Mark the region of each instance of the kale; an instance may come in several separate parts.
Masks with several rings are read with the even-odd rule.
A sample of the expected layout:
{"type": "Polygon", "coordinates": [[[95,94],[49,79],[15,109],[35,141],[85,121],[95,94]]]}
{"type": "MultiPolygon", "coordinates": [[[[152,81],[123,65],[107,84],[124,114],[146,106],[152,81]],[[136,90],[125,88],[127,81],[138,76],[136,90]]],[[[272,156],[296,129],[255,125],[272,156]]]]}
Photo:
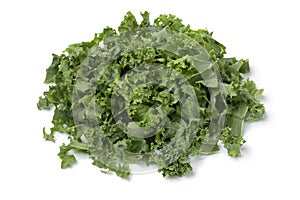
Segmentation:
{"type": "Polygon", "coordinates": [[[180,19],[173,15],[161,15],[151,23],[148,12],[141,13],[143,20],[139,24],[134,15],[128,11],[116,32],[113,28],[107,27],[100,33],[95,34],[93,40],[70,45],[61,55],[53,55],[52,63],[46,71],[45,83],[49,85],[49,89],[40,97],[37,105],[39,109],[54,109],[53,126],[48,134],[43,128],[43,135],[46,140],[55,142],[54,132],[67,133],[70,144],[63,144],[58,155],[61,160],[61,168],[71,167],[76,161],[74,154],[79,151],[88,154],[93,161],[94,165],[100,168],[105,172],[115,172],[118,176],[126,178],[130,175],[130,163],[141,163],[158,166],[158,171],[167,177],[182,176],[193,170],[188,158],[197,155],[210,155],[218,152],[220,143],[227,149],[229,156],[236,157],[241,155],[241,147],[245,142],[242,136],[244,122],[258,120],[264,116],[265,110],[259,99],[264,90],[257,89],[255,83],[249,79],[245,79],[243,75],[250,72],[248,60],[224,57],[226,53],[225,46],[212,38],[212,33],[203,29],[194,30],[188,25],[184,25],[180,19]]]}

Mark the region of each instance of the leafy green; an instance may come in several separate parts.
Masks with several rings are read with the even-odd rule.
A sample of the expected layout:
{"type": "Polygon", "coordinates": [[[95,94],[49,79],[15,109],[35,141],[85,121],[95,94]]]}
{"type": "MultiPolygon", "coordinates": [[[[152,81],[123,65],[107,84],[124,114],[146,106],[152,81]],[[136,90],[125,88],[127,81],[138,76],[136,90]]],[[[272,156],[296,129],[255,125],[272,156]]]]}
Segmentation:
{"type": "Polygon", "coordinates": [[[54,133],[55,132],[52,132],[49,134],[46,133],[45,128],[44,126],[43,131],[43,136],[45,140],[55,142],[54,133]]]}
{"type": "Polygon", "coordinates": [[[50,109],[54,107],[53,124],[49,134],[43,128],[43,135],[46,140],[55,141],[54,132],[67,133],[70,143],[66,145],[62,144],[58,155],[61,160],[61,168],[69,168],[77,162],[74,154],[79,151],[88,154],[93,161],[93,165],[97,166],[104,172],[114,171],[118,176],[126,178],[130,175],[130,163],[145,163],[149,165],[157,165],[164,177],[183,176],[193,170],[189,160],[190,156],[201,155],[210,155],[218,152],[220,143],[227,149],[229,156],[236,157],[241,155],[240,147],[246,142],[242,137],[244,121],[260,120],[264,115],[265,110],[259,99],[264,90],[257,89],[255,83],[249,79],[244,79],[243,75],[250,72],[249,61],[235,58],[225,58],[225,46],[212,38],[212,33],[202,29],[194,30],[188,25],[184,25],[180,19],[173,15],[161,15],[151,24],[148,12],[142,13],[142,20],[139,24],[134,15],[128,11],[118,28],[118,32],[108,26],[100,33],[96,33],[93,40],[70,45],[61,55],[53,55],[52,63],[46,71],[45,83],[49,84],[49,90],[44,92],[37,105],[38,109],[50,109]]]}

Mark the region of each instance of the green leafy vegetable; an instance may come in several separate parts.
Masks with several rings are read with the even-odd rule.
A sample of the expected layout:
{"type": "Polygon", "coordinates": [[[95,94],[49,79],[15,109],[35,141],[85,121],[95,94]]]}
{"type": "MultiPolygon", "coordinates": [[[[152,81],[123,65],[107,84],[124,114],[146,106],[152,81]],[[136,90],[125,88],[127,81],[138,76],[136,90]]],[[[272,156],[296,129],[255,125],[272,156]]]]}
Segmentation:
{"type": "Polygon", "coordinates": [[[114,171],[118,176],[126,178],[130,175],[130,163],[144,163],[158,166],[158,171],[167,177],[182,176],[193,170],[189,160],[190,156],[201,155],[210,155],[218,152],[220,143],[227,149],[229,156],[236,157],[241,155],[240,147],[246,142],[242,137],[244,121],[260,120],[264,115],[265,110],[259,99],[264,90],[257,89],[255,83],[249,79],[244,79],[243,74],[249,73],[250,69],[248,60],[224,57],[226,52],[224,46],[212,38],[212,33],[202,29],[194,30],[183,24],[181,20],[173,15],[161,15],[151,24],[148,12],[142,13],[142,22],[138,23],[132,13],[128,12],[118,28],[118,32],[108,26],[101,33],[97,33],[92,41],[79,43],[70,45],[61,55],[53,55],[52,63],[46,71],[45,83],[49,84],[49,90],[44,92],[43,96],[39,98],[38,109],[50,109],[54,107],[53,126],[49,135],[43,128],[43,135],[46,140],[55,142],[54,132],[67,133],[70,144],[63,144],[58,155],[61,159],[61,168],[68,168],[77,162],[74,154],[79,151],[86,153],[94,160],[93,164],[98,167],[104,172],[114,171]]]}
{"type": "Polygon", "coordinates": [[[49,134],[46,133],[45,128],[43,128],[43,135],[44,139],[50,141],[55,142],[54,133],[53,131],[49,134]]]}

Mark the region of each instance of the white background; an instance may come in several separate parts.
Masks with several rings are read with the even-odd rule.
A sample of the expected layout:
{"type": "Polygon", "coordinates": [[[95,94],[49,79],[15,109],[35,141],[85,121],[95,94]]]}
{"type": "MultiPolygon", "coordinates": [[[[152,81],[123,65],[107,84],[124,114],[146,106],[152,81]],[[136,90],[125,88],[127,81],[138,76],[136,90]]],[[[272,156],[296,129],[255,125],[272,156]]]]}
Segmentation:
{"type": "Polygon", "coordinates": [[[300,187],[299,112],[300,33],[299,22],[300,17],[299,6],[296,0],[272,1],[253,0],[247,1],[201,0],[155,0],[147,1],[141,0],[75,1],[64,1],[60,0],[38,1],[29,0],[25,1],[10,0],[0,2],[0,122],[1,126],[0,159],[0,199],[111,199],[244,199],[300,199],[299,191],[300,187]],[[113,175],[104,174],[91,164],[91,160],[81,156],[77,165],[71,169],[61,170],[58,156],[58,144],[43,141],[41,129],[45,126],[50,127],[52,113],[37,111],[36,106],[37,99],[47,87],[43,83],[45,72],[51,61],[51,53],[59,54],[70,44],[92,39],[95,32],[99,32],[107,25],[117,28],[125,13],[130,10],[136,15],[141,11],[149,10],[152,19],[163,13],[172,13],[183,19],[184,24],[190,24],[194,29],[205,28],[214,32],[214,37],[227,47],[228,56],[236,56],[240,58],[249,58],[252,70],[250,77],[261,87],[265,89],[263,100],[266,106],[267,113],[264,120],[246,125],[245,134],[246,143],[240,158],[232,159],[224,152],[193,162],[194,172],[191,176],[169,180],[164,178],[158,173],[135,175],[128,181],[113,175]]]}

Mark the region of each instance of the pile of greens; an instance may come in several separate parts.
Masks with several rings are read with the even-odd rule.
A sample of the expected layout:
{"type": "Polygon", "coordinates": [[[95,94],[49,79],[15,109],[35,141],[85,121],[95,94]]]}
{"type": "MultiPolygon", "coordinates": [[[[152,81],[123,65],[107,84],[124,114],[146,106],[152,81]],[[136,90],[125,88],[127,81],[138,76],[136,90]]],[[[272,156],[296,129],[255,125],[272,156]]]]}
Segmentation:
{"type": "Polygon", "coordinates": [[[54,107],[53,126],[47,134],[44,127],[43,134],[45,139],[55,142],[55,132],[67,134],[70,142],[61,146],[58,155],[61,159],[61,168],[68,168],[77,162],[75,156],[77,152],[83,152],[89,155],[95,165],[105,172],[115,172],[118,176],[126,178],[130,175],[130,163],[136,163],[155,164],[163,175],[168,177],[181,176],[189,173],[192,169],[189,160],[190,156],[201,155],[210,155],[218,152],[221,142],[227,150],[229,156],[236,157],[241,155],[240,148],[245,142],[242,136],[244,122],[258,120],[263,117],[265,110],[259,99],[263,90],[257,89],[255,83],[249,79],[244,79],[243,75],[250,72],[248,60],[224,57],[226,52],[224,46],[212,38],[212,33],[202,29],[192,30],[189,25],[184,25],[181,20],[173,15],[161,15],[150,24],[148,12],[141,13],[143,20],[139,24],[133,14],[128,12],[118,28],[118,32],[107,26],[101,33],[97,33],[92,41],[72,44],[60,55],[53,54],[53,60],[46,72],[45,84],[49,84],[49,90],[44,92],[37,105],[39,109],[50,109],[54,107]]]}

